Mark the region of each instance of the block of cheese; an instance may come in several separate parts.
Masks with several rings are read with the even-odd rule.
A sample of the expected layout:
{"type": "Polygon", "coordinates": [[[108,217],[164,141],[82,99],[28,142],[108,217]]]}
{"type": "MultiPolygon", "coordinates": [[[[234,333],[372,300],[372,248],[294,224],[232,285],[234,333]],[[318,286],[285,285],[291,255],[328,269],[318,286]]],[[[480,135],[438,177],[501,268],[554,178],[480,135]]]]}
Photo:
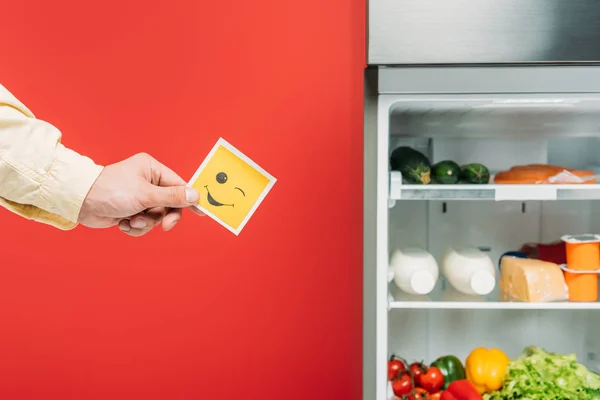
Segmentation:
{"type": "Polygon", "coordinates": [[[569,299],[568,291],[563,272],[557,264],[533,259],[526,259],[510,256],[506,256],[502,258],[500,269],[501,270],[499,285],[501,301],[543,302],[566,301],[569,299]]]}

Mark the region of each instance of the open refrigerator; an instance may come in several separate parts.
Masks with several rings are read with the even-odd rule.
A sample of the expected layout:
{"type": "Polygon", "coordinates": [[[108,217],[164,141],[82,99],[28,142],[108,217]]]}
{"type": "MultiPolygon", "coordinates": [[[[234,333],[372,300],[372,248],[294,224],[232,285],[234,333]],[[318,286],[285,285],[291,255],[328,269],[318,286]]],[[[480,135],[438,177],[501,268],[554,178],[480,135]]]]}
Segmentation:
{"type": "MultiPolygon", "coordinates": [[[[504,298],[500,283],[502,275],[501,260],[504,254],[549,245],[565,250],[564,235],[600,234],[600,67],[591,62],[600,58],[590,47],[581,51],[586,60],[561,59],[561,54],[548,52],[546,59],[525,59],[518,63],[501,52],[501,44],[496,43],[497,52],[486,58],[459,50],[458,57],[433,63],[439,42],[423,43],[419,55],[386,54],[383,48],[398,49],[408,42],[406,31],[402,38],[377,37],[370,31],[369,63],[365,83],[364,226],[364,304],[363,399],[380,400],[400,398],[392,391],[387,367],[391,355],[397,355],[409,362],[422,361],[428,365],[441,356],[452,355],[464,362],[475,348],[498,348],[513,361],[532,345],[561,355],[572,355],[594,375],[600,372],[600,305],[597,295],[592,301],[576,301],[539,296],[538,301],[504,298]],[[491,177],[485,184],[448,184],[411,182],[390,164],[393,150],[405,146],[425,155],[432,165],[449,159],[462,167],[473,162],[487,166],[491,177]],[[443,271],[444,257],[449,248],[472,248],[486,255],[493,264],[495,279],[492,291],[481,295],[458,292],[443,271]],[[395,284],[392,261],[395,251],[416,247],[430,254],[440,269],[433,288],[424,294],[410,293],[395,284]],[[513,167],[533,164],[561,166],[573,170],[591,171],[592,183],[495,183],[495,177],[513,167]],[[401,43],[395,47],[380,44],[387,40],[401,43]]],[[[384,12],[382,4],[392,7],[414,2],[371,1],[369,23],[392,24],[395,30],[394,12],[384,12]]],[[[547,286],[532,281],[520,283],[538,292],[547,286]]],[[[588,2],[588,11],[600,15],[598,6],[588,2]]],[[[600,269],[600,260],[595,260],[589,270],[600,269]]],[[[519,4],[533,6],[540,2],[524,0],[519,4]]],[[[557,262],[563,274],[568,265],[557,262]]],[[[589,272],[598,285],[598,274],[589,272]]],[[[411,20],[409,26],[417,26],[419,21],[411,20]]],[[[538,253],[525,255],[536,260],[538,253]]],[[[446,8],[446,17],[453,12],[446,8]]]]}

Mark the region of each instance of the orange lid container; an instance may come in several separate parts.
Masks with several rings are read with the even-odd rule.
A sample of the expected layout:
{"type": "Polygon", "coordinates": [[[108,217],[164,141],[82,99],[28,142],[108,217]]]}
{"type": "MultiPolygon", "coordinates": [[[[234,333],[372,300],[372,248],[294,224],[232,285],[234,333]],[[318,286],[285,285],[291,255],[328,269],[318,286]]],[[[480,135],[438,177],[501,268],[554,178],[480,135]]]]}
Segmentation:
{"type": "Polygon", "coordinates": [[[566,235],[561,238],[566,244],[566,262],[569,269],[580,270],[596,270],[600,268],[600,235],[584,234],[582,235],[566,235]]]}
{"type": "Polygon", "coordinates": [[[569,290],[569,300],[580,302],[594,302],[598,300],[598,275],[600,268],[600,236],[592,234],[584,234],[580,235],[566,235],[561,238],[565,243],[566,251],[566,266],[562,267],[565,277],[565,281],[569,290]]]}
{"type": "Polygon", "coordinates": [[[572,273],[564,271],[565,280],[569,293],[569,301],[578,302],[594,302],[598,301],[598,275],[594,273],[585,274],[579,273],[572,273]]]}

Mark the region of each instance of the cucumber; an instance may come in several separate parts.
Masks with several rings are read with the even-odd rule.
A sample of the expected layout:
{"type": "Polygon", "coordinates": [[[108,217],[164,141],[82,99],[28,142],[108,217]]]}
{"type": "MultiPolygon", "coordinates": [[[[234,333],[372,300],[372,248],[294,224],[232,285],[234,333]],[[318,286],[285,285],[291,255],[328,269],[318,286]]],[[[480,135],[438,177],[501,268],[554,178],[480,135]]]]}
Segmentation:
{"type": "Polygon", "coordinates": [[[477,163],[472,163],[466,165],[461,168],[461,174],[460,179],[470,184],[487,184],[490,179],[490,174],[489,170],[485,165],[477,163]]]}
{"type": "Polygon", "coordinates": [[[431,165],[429,159],[422,153],[416,150],[406,146],[402,146],[395,149],[390,156],[390,165],[392,170],[399,171],[402,173],[403,178],[407,183],[422,184],[429,184],[431,181],[431,165]]]}
{"type": "Polygon", "coordinates": [[[433,179],[436,183],[445,184],[456,184],[459,180],[461,171],[460,167],[456,162],[449,160],[445,160],[435,164],[432,168],[432,175],[433,179]]]}

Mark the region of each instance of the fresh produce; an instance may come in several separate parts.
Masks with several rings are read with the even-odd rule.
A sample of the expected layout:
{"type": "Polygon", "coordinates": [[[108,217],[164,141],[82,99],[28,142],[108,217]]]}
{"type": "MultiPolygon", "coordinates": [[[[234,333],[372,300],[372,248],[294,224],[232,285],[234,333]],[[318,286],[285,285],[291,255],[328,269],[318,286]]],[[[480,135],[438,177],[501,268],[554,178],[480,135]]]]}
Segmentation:
{"type": "Polygon", "coordinates": [[[422,153],[416,150],[406,146],[402,146],[397,148],[391,153],[390,160],[391,169],[402,173],[403,178],[406,182],[416,184],[429,184],[431,180],[431,165],[429,159],[422,153]]]}
{"type": "Polygon", "coordinates": [[[394,355],[392,355],[389,360],[388,363],[388,381],[391,381],[398,376],[398,374],[406,369],[406,365],[405,361],[399,358],[394,355]]]}
{"type": "Polygon", "coordinates": [[[435,366],[428,366],[422,362],[414,362],[409,365],[404,359],[392,355],[388,361],[388,378],[391,382],[391,387],[398,400],[420,400],[424,399],[431,400],[439,400],[442,392],[441,390],[445,380],[441,370],[435,366]]]}
{"type": "Polygon", "coordinates": [[[445,160],[435,164],[431,170],[432,176],[435,182],[435,183],[446,184],[456,184],[459,180],[461,171],[460,167],[456,162],[449,160],[445,160]]]}
{"type": "Polygon", "coordinates": [[[464,367],[462,363],[458,358],[454,356],[449,355],[441,357],[434,361],[431,365],[437,367],[441,372],[444,378],[444,383],[442,389],[447,389],[450,384],[454,381],[458,380],[465,379],[466,376],[464,367]]]}
{"type": "Polygon", "coordinates": [[[392,382],[392,388],[395,395],[401,397],[405,396],[412,393],[414,385],[413,379],[411,375],[408,371],[402,371],[392,382]]]}
{"type": "Polygon", "coordinates": [[[482,396],[473,385],[472,383],[465,379],[457,380],[451,383],[446,390],[442,394],[440,400],[482,400],[482,396]]]}
{"type": "Polygon", "coordinates": [[[522,355],[509,363],[504,385],[501,390],[485,395],[485,400],[501,400],[516,399],[539,400],[561,400],[600,399],[600,376],[591,372],[582,365],[578,363],[575,355],[560,355],[548,352],[538,347],[533,346],[525,349],[522,355]]]}
{"type": "Polygon", "coordinates": [[[434,366],[432,366],[427,369],[425,373],[421,375],[418,384],[429,393],[434,393],[438,391],[443,388],[444,382],[444,377],[440,369],[434,366]]]}
{"type": "Polygon", "coordinates": [[[415,388],[414,393],[408,396],[407,395],[407,400],[428,400],[430,399],[429,394],[425,389],[421,388],[415,388]]]}
{"type": "Polygon", "coordinates": [[[444,383],[444,377],[440,369],[435,366],[428,367],[424,364],[420,362],[415,362],[410,365],[409,370],[414,380],[415,386],[425,389],[429,393],[433,393],[439,391],[442,387],[444,383]]]}
{"type": "Polygon", "coordinates": [[[510,360],[507,355],[497,348],[488,349],[480,347],[473,350],[466,359],[466,377],[475,387],[479,393],[489,393],[501,388],[505,377],[508,364],[510,360]]]}
{"type": "Polygon", "coordinates": [[[576,170],[560,166],[545,164],[530,164],[528,165],[513,166],[508,170],[500,172],[494,176],[494,183],[499,184],[544,184],[557,183],[566,184],[570,183],[589,184],[596,183],[595,175],[593,171],[583,170],[576,170]]]}
{"type": "Polygon", "coordinates": [[[392,356],[388,365],[400,365],[391,361],[399,361],[406,367],[400,370],[390,384],[395,395],[394,400],[600,400],[600,375],[591,372],[577,362],[575,355],[560,355],[548,352],[541,348],[532,346],[525,349],[520,357],[511,361],[500,349],[475,348],[467,357],[464,370],[467,379],[455,379],[444,389],[440,389],[445,383],[445,377],[440,366],[458,372],[454,376],[460,375],[462,364],[455,356],[440,357],[429,366],[421,362],[414,362],[409,365],[405,360],[392,356]]]}
{"type": "Polygon", "coordinates": [[[444,391],[440,391],[433,393],[429,395],[429,400],[441,400],[441,396],[443,395],[444,391]]]}
{"type": "Polygon", "coordinates": [[[460,179],[466,183],[473,184],[487,184],[490,179],[490,173],[488,169],[485,165],[477,163],[472,163],[464,166],[461,169],[460,179]]]}
{"type": "Polygon", "coordinates": [[[421,362],[413,362],[409,367],[409,369],[414,379],[416,385],[420,385],[420,380],[422,375],[426,372],[427,368],[427,366],[421,362]]]}

